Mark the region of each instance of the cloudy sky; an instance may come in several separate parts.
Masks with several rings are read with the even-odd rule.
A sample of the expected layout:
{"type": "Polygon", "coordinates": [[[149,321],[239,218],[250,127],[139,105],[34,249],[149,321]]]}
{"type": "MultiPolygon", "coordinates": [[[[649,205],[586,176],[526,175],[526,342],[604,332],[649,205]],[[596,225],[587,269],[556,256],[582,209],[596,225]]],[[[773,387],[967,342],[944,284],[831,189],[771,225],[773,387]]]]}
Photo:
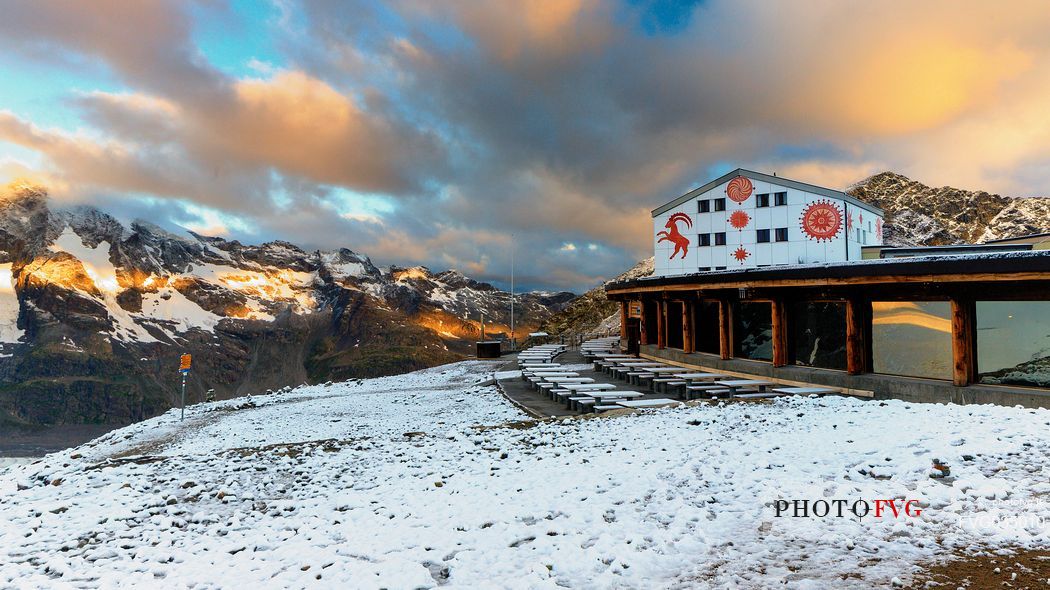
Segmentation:
{"type": "Polygon", "coordinates": [[[383,264],[425,264],[437,270],[454,267],[478,278],[504,283],[513,235],[519,285],[582,290],[623,270],[651,251],[649,210],[739,165],[840,189],[879,170],[894,170],[927,183],[1029,196],[1050,194],[1050,10],[1044,1],[982,2],[800,0],[791,2],[724,0],[676,3],[663,0],[330,0],[0,0],[0,182],[26,177],[45,184],[58,202],[94,204],[125,219],[140,217],[252,243],[282,238],[310,248],[350,247],[383,264]]]}

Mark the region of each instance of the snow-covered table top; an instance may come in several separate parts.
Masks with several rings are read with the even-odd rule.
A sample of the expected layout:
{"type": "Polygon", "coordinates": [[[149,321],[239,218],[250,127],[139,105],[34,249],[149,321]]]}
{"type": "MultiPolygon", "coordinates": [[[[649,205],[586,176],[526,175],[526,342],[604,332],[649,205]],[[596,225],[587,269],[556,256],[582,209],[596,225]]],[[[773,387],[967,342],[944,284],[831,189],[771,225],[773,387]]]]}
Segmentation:
{"type": "Polygon", "coordinates": [[[828,394],[839,393],[842,391],[834,388],[822,387],[777,387],[770,389],[774,392],[797,395],[822,394],[828,394]]]}
{"type": "Polygon", "coordinates": [[[630,400],[618,402],[618,405],[629,408],[636,408],[659,407],[679,404],[679,401],[667,398],[654,398],[656,399],[638,400],[630,400]]]}

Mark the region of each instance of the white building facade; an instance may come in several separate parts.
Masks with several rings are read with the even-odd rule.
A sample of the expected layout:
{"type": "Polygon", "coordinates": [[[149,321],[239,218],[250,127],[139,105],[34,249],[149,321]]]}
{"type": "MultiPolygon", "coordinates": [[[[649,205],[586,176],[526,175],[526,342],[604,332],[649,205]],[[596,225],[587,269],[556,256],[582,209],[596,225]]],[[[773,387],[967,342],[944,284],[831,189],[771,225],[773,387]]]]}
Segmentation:
{"type": "Polygon", "coordinates": [[[710,271],[825,262],[842,262],[862,259],[862,246],[882,245],[883,211],[843,192],[742,169],[737,169],[653,211],[655,262],[655,277],[710,271]]]}

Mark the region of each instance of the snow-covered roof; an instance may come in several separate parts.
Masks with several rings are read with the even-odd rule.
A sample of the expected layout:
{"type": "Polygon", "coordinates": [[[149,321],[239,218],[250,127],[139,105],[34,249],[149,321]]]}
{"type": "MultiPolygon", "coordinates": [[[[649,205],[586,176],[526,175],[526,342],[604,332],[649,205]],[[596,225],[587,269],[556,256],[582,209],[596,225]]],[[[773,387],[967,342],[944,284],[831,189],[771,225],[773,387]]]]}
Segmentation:
{"type": "Polygon", "coordinates": [[[860,207],[880,216],[885,215],[882,209],[858,199],[844,192],[781,177],[769,175],[741,168],[737,169],[717,178],[698,188],[692,190],[672,201],[651,211],[654,217],[680,205],[713,188],[738,176],[744,176],[753,180],[770,183],[845,201],[855,206],[860,207]]]}
{"type": "Polygon", "coordinates": [[[606,290],[628,289],[633,286],[671,285],[685,282],[720,283],[790,279],[826,279],[862,276],[891,276],[982,273],[1050,272],[1050,251],[1031,251],[983,252],[956,254],[936,254],[899,258],[873,259],[844,262],[779,265],[766,267],[709,271],[678,275],[646,277],[608,284],[606,290]]]}

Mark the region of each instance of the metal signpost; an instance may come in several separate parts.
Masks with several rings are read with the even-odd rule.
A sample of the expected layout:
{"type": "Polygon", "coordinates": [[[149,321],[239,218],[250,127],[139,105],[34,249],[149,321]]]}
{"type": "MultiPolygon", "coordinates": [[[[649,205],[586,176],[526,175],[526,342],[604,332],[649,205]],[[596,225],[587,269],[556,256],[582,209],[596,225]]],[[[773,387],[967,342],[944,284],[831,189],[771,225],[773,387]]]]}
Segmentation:
{"type": "Polygon", "coordinates": [[[180,368],[179,370],[182,375],[181,402],[181,414],[180,421],[185,419],[185,397],[186,379],[191,369],[192,362],[192,358],[191,354],[186,353],[181,355],[180,360],[180,368]]]}

